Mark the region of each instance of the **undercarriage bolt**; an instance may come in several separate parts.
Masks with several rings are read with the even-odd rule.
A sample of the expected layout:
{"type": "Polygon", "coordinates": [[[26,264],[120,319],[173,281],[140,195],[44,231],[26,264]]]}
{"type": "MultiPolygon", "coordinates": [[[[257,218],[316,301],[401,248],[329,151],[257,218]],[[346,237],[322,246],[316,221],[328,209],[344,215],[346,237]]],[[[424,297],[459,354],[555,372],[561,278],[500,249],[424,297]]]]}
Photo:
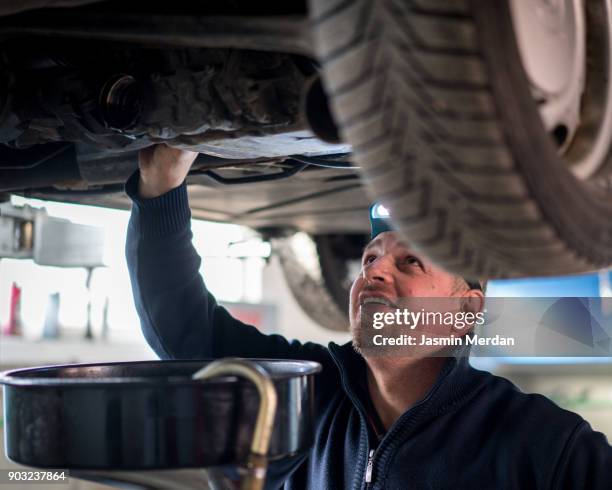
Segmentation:
{"type": "Polygon", "coordinates": [[[121,131],[129,130],[136,125],[141,115],[144,103],[144,98],[142,88],[135,78],[130,75],[122,74],[113,77],[105,83],[100,93],[99,100],[100,112],[103,122],[108,128],[121,131]]]}

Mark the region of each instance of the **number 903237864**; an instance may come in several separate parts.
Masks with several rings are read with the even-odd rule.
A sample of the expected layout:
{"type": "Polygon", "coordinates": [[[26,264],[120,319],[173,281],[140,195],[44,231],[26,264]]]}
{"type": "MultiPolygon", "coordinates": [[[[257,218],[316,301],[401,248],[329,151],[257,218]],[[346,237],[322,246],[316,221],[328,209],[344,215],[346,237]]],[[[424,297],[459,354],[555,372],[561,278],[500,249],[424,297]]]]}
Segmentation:
{"type": "Polygon", "coordinates": [[[64,470],[0,470],[0,484],[16,483],[23,482],[34,483],[38,482],[47,484],[52,483],[67,483],[69,476],[68,471],[64,470]]]}

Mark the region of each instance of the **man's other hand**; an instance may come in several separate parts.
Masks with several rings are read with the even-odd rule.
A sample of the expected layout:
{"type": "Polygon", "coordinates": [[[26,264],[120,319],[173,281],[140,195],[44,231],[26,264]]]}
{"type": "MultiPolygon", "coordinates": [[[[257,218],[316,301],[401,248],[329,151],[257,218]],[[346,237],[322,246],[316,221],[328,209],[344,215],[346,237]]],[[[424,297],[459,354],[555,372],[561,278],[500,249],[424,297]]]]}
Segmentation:
{"type": "Polygon", "coordinates": [[[139,167],[140,171],[139,188],[139,194],[141,198],[148,199],[157,197],[181,185],[188,173],[191,166],[199,153],[190,151],[173,148],[163,144],[153,146],[142,149],[139,154],[139,167]]]}

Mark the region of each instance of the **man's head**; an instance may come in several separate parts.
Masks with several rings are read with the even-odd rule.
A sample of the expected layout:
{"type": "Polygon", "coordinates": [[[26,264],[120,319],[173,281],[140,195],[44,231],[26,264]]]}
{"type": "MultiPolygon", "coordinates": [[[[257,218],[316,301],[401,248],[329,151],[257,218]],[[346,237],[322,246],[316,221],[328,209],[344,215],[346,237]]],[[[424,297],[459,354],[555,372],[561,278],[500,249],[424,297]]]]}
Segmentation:
{"type": "MultiPolygon", "coordinates": [[[[379,229],[364,250],[362,256],[360,273],[353,282],[350,295],[350,324],[355,346],[359,348],[359,335],[362,331],[362,316],[364,304],[375,304],[377,308],[390,311],[398,308],[406,298],[454,298],[468,311],[479,311],[483,309],[484,295],[482,289],[473,287],[462,277],[448,272],[434,264],[421,254],[414,251],[408,244],[403,241],[397,232],[379,229]]],[[[462,335],[467,332],[457,332],[462,335]]]]}
{"type": "Polygon", "coordinates": [[[392,304],[397,304],[398,299],[413,297],[474,297],[479,299],[484,297],[482,290],[471,287],[464,278],[446,271],[433,263],[421,254],[416,252],[402,240],[397,232],[388,231],[379,234],[365,247],[362,255],[360,272],[353,282],[350,295],[350,317],[352,326],[359,315],[359,308],[366,298],[377,296],[385,298],[392,304]]]}

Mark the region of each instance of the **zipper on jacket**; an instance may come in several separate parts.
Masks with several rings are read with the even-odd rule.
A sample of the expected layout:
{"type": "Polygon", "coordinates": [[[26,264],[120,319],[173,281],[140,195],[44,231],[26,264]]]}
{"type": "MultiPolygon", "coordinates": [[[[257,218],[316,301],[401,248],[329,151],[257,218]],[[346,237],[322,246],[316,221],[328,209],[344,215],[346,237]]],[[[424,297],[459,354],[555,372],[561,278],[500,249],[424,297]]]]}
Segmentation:
{"type": "Polygon", "coordinates": [[[375,452],[373,449],[369,451],[369,453],[366,467],[365,478],[366,488],[370,484],[372,480],[373,466],[373,460],[374,452],[375,452]]]}

